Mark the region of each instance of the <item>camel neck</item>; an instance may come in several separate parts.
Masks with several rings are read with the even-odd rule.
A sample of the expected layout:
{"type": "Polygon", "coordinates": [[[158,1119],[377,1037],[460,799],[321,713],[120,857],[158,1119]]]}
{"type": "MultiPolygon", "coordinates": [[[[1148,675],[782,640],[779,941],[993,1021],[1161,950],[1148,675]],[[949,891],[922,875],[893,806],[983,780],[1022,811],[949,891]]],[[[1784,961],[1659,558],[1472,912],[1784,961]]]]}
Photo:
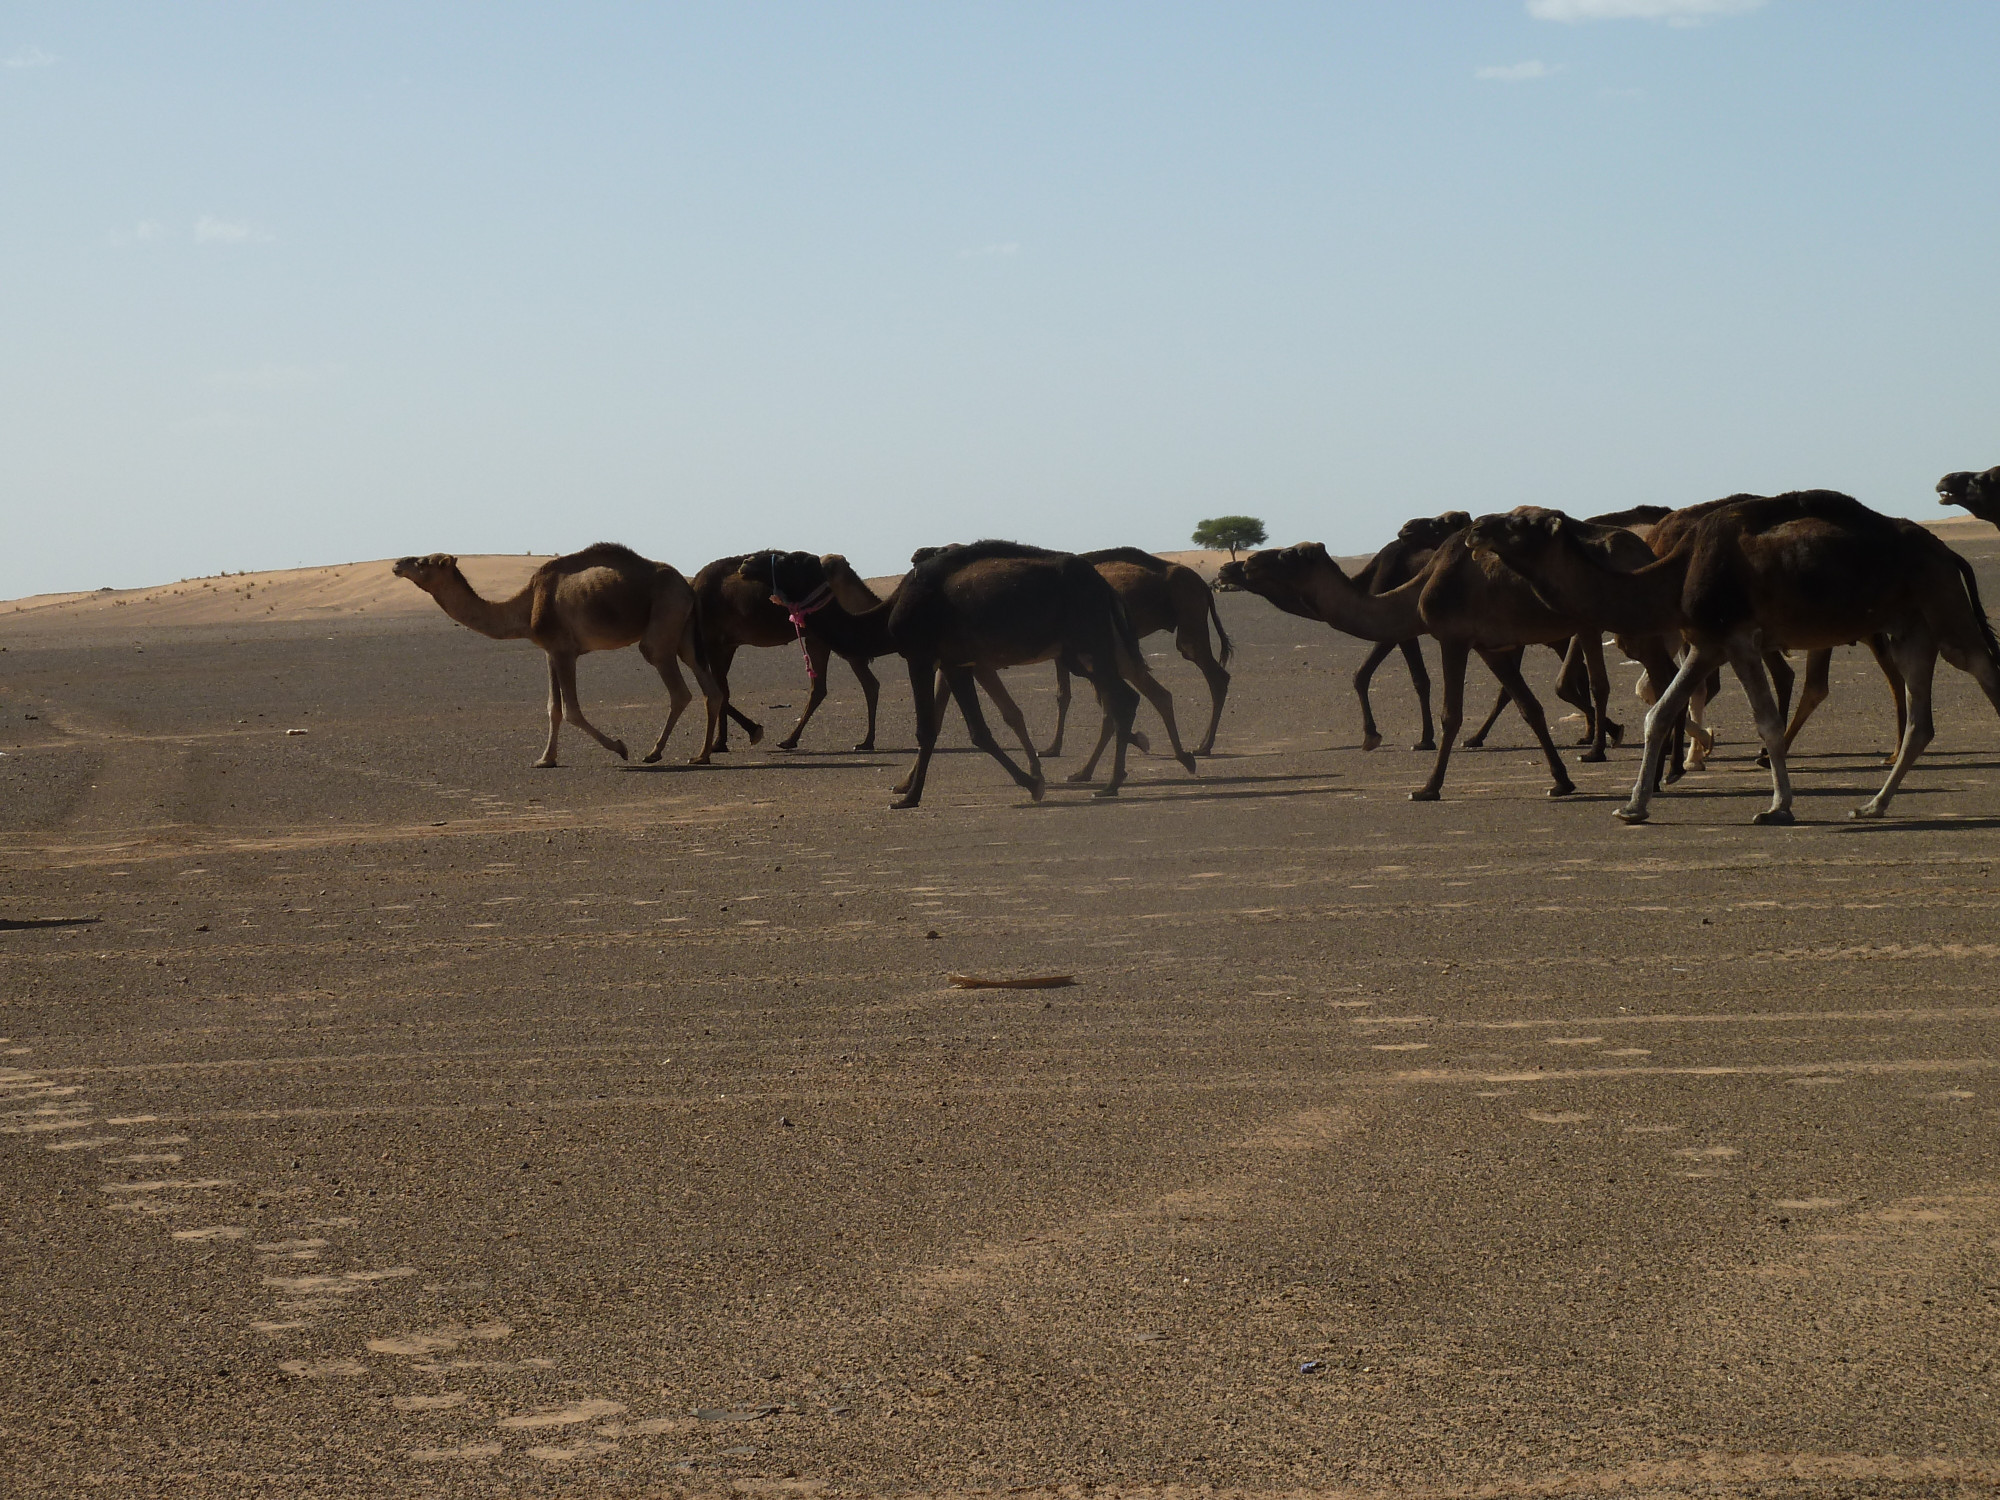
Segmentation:
{"type": "Polygon", "coordinates": [[[460,571],[454,569],[431,594],[448,616],[461,625],[494,639],[517,639],[529,636],[531,624],[532,583],[505,601],[488,600],[475,591],[460,571]]]}
{"type": "Polygon", "coordinates": [[[1371,594],[1335,569],[1328,568],[1314,577],[1307,593],[1312,607],[1319,619],[1344,633],[1378,642],[1397,642],[1425,632],[1418,605],[1427,572],[1383,594],[1371,594]]]}
{"type": "Polygon", "coordinates": [[[834,650],[842,655],[872,657],[894,654],[897,650],[887,631],[891,601],[883,601],[866,610],[853,611],[837,595],[814,614],[808,628],[821,635],[834,650]]]}

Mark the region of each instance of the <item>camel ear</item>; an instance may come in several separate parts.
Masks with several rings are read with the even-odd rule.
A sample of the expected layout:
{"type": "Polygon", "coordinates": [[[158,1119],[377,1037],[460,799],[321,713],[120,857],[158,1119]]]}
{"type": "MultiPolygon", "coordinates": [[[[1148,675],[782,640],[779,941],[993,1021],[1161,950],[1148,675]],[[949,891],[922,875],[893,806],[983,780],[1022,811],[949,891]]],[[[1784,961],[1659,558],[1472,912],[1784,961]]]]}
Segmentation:
{"type": "Polygon", "coordinates": [[[822,569],[830,575],[839,570],[848,570],[850,566],[844,555],[831,553],[824,555],[819,559],[822,569]]]}
{"type": "Polygon", "coordinates": [[[1542,523],[1544,529],[1551,538],[1560,537],[1563,532],[1565,523],[1568,519],[1562,512],[1552,512],[1545,517],[1542,523]]]}

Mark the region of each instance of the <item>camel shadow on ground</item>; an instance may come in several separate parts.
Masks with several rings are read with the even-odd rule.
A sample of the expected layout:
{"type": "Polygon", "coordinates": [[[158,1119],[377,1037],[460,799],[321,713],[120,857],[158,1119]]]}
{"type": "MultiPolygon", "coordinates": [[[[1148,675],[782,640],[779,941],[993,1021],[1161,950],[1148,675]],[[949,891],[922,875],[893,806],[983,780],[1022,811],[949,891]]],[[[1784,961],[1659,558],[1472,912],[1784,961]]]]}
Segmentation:
{"type": "Polygon", "coordinates": [[[78,927],[97,924],[103,919],[97,917],[0,919],[0,932],[13,931],[78,927]]]}
{"type": "Polygon", "coordinates": [[[771,771],[836,771],[844,769],[886,769],[893,765],[892,761],[868,759],[797,759],[784,759],[749,761],[713,761],[707,764],[671,763],[628,763],[615,768],[626,774],[699,774],[771,771]]]}

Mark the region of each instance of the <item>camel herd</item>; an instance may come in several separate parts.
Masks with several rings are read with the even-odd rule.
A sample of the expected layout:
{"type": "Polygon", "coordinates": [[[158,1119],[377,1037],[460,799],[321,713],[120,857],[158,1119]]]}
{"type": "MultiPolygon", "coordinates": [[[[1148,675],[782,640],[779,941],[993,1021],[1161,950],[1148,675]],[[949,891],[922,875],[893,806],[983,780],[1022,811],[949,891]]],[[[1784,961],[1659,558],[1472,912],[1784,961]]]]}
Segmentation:
{"type": "MultiPolygon", "coordinates": [[[[1527,648],[1548,645],[1564,659],[1557,692],[1585,715],[1584,760],[1601,760],[1623,730],[1612,718],[1603,637],[1645,669],[1645,750],[1623,821],[1644,823],[1657,790],[1698,765],[1712,741],[1701,719],[1726,664],[1747,693],[1773,783],[1758,824],[1793,822],[1787,751],[1825,691],[1832,648],[1863,642],[1873,651],[1895,698],[1899,736],[1885,783],[1853,816],[1880,818],[1933,734],[1932,685],[1937,656],[1972,676],[2000,712],[2000,651],[1970,566],[1933,533],[1830,490],[1736,496],[1679,510],[1643,507],[1582,520],[1532,506],[1474,518],[1461,511],[1415,520],[1351,578],[1318,543],[1258,551],[1224,566],[1217,581],[1375,644],[1354,680],[1369,751],[1383,742],[1367,696],[1373,670],[1400,648],[1423,709],[1422,749],[1436,751],[1431,773],[1412,800],[1437,800],[1462,726],[1466,665],[1476,653],[1501,685],[1493,711],[1466,744],[1477,745],[1510,701],[1540,742],[1556,797],[1575,790],[1542,709],[1520,671],[1527,648]],[[1438,642],[1444,701],[1434,730],[1421,638],[1438,642]],[[1787,724],[1793,676],[1783,653],[1806,651],[1806,684],[1787,724]]],[[[1230,683],[1230,643],[1208,585],[1190,569],[1132,548],[1073,555],[1004,541],[921,549],[892,595],[881,599],[840,556],[769,550],[717,559],[693,577],[610,543],[551,560],[510,600],[482,599],[449,555],[403,558],[393,570],[430,594],[452,619],[492,638],[533,640],[549,658],[549,738],[538,766],[553,766],[565,720],[623,759],[628,748],[591,725],[577,696],[576,657],[636,644],[668,688],[670,716],[646,760],[657,761],[692,696],[680,669],[691,671],[708,709],[698,765],[726,748],[732,718],[755,745],[763,729],[731,705],[728,673],[740,647],[797,647],[811,681],[810,699],[781,748],[794,749],[826,693],[830,658],[840,656],[861,683],[869,716],[860,751],[874,748],[879,685],[870,663],[899,654],[910,672],[919,750],[892,807],[919,805],[947,699],[957,702],[973,741],[1038,801],[1044,792],[1043,758],[1060,754],[1073,674],[1090,683],[1104,712],[1095,749],[1070,780],[1090,781],[1107,747],[1112,761],[1098,796],[1117,795],[1129,745],[1148,746],[1132,722],[1142,695],[1158,712],[1174,755],[1191,774],[1212,749],[1230,683]],[[1204,676],[1212,699],[1206,732],[1192,753],[1182,746],[1171,697],[1147,667],[1140,639],[1164,630],[1204,676]],[[1058,667],[1058,725],[1049,746],[1038,752],[1001,670],[1050,660],[1058,667]],[[980,689],[1021,746],[1017,763],[986,725],[980,689]]],[[[1937,485],[1941,500],[2000,525],[2000,469],[1948,474],[1937,485]]]]}

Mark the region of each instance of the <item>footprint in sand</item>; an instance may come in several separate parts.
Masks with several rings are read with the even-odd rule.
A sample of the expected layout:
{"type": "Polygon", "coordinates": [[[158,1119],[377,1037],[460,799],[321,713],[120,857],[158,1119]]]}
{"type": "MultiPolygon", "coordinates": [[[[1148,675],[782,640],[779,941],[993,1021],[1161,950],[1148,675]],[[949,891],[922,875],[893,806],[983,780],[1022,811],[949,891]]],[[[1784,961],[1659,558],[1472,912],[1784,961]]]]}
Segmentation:
{"type": "Polygon", "coordinates": [[[573,1425],[622,1414],[628,1409],[623,1403],[602,1399],[590,1399],[571,1403],[560,1408],[502,1418],[497,1424],[501,1429],[518,1430],[573,1425]]]}
{"type": "Polygon", "coordinates": [[[200,1243],[221,1240],[235,1240],[245,1238],[250,1231],[236,1226],[213,1226],[209,1227],[174,1231],[171,1237],[177,1242],[200,1243]]]}
{"type": "Polygon", "coordinates": [[[468,1444],[452,1448],[430,1448],[410,1450],[407,1456],[413,1460],[421,1462],[437,1462],[455,1460],[476,1460],[498,1456],[503,1450],[503,1444],[496,1442],[468,1444]]]}
{"type": "Polygon", "coordinates": [[[556,1463],[568,1463],[579,1459],[598,1456],[616,1451],[617,1444],[607,1441],[586,1439],[566,1446],[538,1446],[527,1449],[529,1456],[545,1462],[556,1463]]]}
{"type": "Polygon", "coordinates": [[[1526,1118],[1541,1123],[1559,1125],[1582,1123],[1590,1118],[1589,1114],[1577,1112],[1530,1111],[1523,1111],[1526,1118]]]}
{"type": "Polygon", "coordinates": [[[1546,1044],[1554,1046],[1584,1046],[1601,1044],[1604,1039],[1600,1036],[1589,1036],[1585,1037],[1549,1037],[1546,1044]]]}
{"type": "Polygon", "coordinates": [[[1676,1157],[1691,1160],[1708,1160],[1712,1161],[1733,1158],[1740,1154],[1738,1148],[1720,1145],[1680,1148],[1671,1153],[1676,1157]]]}
{"type": "Polygon", "coordinates": [[[1608,1049],[1600,1055],[1607,1057],[1632,1058],[1646,1057],[1652,1055],[1651,1049],[1628,1047],[1619,1049],[1608,1049]]]}
{"type": "Polygon", "coordinates": [[[358,1376],[366,1373],[365,1368],[359,1361],[351,1359],[332,1359],[319,1361],[294,1360],[281,1362],[279,1368],[287,1373],[303,1377],[314,1378],[358,1376]]]}
{"type": "Polygon", "coordinates": [[[392,1397],[391,1404],[393,1408],[402,1411],[427,1411],[452,1409],[464,1405],[469,1397],[464,1393],[455,1392],[435,1395],[413,1395],[392,1397]]]}
{"type": "Polygon", "coordinates": [[[372,1352],[391,1355],[418,1356],[452,1352],[468,1341],[497,1341],[508,1337],[514,1329],[504,1322],[490,1322],[470,1327],[451,1324],[433,1330],[367,1341],[366,1347],[372,1352]]]}

